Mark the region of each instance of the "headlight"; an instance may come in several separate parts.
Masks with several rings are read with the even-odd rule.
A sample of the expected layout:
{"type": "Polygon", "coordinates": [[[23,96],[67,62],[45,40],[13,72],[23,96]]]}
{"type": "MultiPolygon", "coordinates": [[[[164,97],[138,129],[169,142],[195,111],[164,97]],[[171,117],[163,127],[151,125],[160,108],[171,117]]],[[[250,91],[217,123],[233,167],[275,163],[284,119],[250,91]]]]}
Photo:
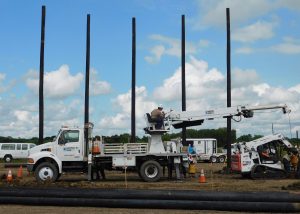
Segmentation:
{"type": "Polygon", "coordinates": [[[41,149],[41,151],[46,151],[51,152],[51,148],[44,148],[46,149],[41,149]]]}
{"type": "Polygon", "coordinates": [[[30,158],[29,157],[27,162],[30,163],[34,163],[34,159],[30,158]]]}

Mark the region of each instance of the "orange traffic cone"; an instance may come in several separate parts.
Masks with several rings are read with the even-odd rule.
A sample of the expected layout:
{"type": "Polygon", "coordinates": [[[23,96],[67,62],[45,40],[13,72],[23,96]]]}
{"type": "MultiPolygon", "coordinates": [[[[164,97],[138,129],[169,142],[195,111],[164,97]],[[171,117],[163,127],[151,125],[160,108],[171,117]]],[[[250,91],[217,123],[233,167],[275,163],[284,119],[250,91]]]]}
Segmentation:
{"type": "Polygon", "coordinates": [[[13,180],[12,173],[10,169],[9,170],[7,176],[7,182],[11,183],[13,180]]]}
{"type": "Polygon", "coordinates": [[[202,168],[201,171],[199,178],[199,183],[206,183],[206,179],[204,174],[204,170],[202,168]]]}
{"type": "Polygon", "coordinates": [[[18,170],[17,174],[17,178],[21,179],[23,174],[23,171],[22,164],[18,170]]]}

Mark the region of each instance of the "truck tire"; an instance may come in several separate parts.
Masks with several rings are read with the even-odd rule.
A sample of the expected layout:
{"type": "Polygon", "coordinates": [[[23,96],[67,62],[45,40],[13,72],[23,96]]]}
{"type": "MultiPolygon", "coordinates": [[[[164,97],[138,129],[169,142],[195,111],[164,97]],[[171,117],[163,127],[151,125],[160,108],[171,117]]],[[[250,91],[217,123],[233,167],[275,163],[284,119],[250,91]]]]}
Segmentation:
{"type": "Polygon", "coordinates": [[[8,154],[4,156],[4,160],[6,163],[10,163],[12,160],[13,159],[11,155],[9,154],[8,154]]]}
{"type": "Polygon", "coordinates": [[[162,169],[160,165],[157,161],[153,160],[148,160],[141,165],[140,169],[140,173],[139,173],[143,180],[147,182],[155,182],[159,180],[161,178],[162,174],[162,169]]]}
{"type": "Polygon", "coordinates": [[[215,156],[211,156],[210,158],[210,162],[213,163],[217,163],[217,157],[215,156]]]}
{"type": "Polygon", "coordinates": [[[44,162],[40,164],[39,164],[35,170],[34,173],[35,177],[38,182],[44,182],[46,181],[51,182],[55,182],[58,178],[58,171],[57,167],[53,164],[49,162],[44,162]]]}
{"type": "Polygon", "coordinates": [[[224,158],[226,157],[222,155],[217,158],[217,162],[222,163],[224,163],[226,158],[224,158]]]}

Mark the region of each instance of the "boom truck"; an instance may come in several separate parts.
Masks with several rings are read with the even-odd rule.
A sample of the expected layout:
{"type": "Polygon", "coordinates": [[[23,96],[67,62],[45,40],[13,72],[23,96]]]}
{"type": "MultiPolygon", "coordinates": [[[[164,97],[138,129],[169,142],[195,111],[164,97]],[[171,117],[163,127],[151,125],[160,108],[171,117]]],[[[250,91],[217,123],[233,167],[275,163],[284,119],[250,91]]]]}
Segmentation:
{"type": "MultiPolygon", "coordinates": [[[[237,143],[236,146],[235,154],[232,155],[231,170],[238,172],[244,177],[249,177],[253,179],[270,178],[284,178],[288,176],[289,170],[285,168],[282,160],[284,153],[298,151],[288,140],[286,140],[282,134],[273,134],[249,142],[237,143]]],[[[296,171],[300,169],[293,169],[296,171]]]]}
{"type": "Polygon", "coordinates": [[[166,166],[170,169],[176,169],[176,174],[178,178],[179,168],[187,154],[181,152],[181,147],[179,142],[172,142],[168,144],[164,144],[162,140],[162,135],[170,130],[171,125],[175,128],[179,128],[200,125],[206,120],[212,120],[216,118],[224,118],[236,116],[240,117],[249,118],[253,117],[253,112],[257,110],[276,109],[282,109],[284,114],[290,112],[286,105],[274,105],[272,106],[256,106],[252,107],[246,106],[241,106],[216,109],[205,111],[171,111],[166,114],[163,129],[155,129],[155,122],[151,118],[149,113],[144,114],[147,126],[144,130],[150,136],[147,143],[124,143],[108,144],[102,143],[100,154],[93,154],[90,152],[86,157],[85,148],[89,149],[89,144],[92,140],[92,133],[93,125],[89,123],[83,128],[78,128],[62,127],[53,142],[42,144],[31,149],[27,166],[28,170],[33,172],[38,182],[46,181],[47,180],[53,182],[57,180],[63,172],[87,172],[90,181],[93,167],[101,166],[107,169],[120,169],[129,167],[135,169],[143,180],[149,182],[159,181],[162,176],[162,167],[166,166]],[[89,142],[85,142],[84,137],[84,128],[88,129],[88,136],[89,142]]]}

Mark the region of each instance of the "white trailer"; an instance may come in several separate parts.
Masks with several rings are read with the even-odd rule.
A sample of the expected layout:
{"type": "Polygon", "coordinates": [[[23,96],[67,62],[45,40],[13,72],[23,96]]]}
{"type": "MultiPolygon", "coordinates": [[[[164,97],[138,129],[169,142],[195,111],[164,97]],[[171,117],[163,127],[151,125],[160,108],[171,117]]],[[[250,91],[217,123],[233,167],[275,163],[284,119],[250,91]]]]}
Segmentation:
{"type": "Polygon", "coordinates": [[[225,162],[226,158],[226,153],[218,153],[217,150],[217,140],[213,138],[190,138],[185,140],[188,145],[193,145],[194,149],[195,152],[197,157],[197,161],[209,161],[213,163],[217,163],[217,162],[221,163],[225,162]]]}
{"type": "Polygon", "coordinates": [[[169,170],[175,167],[177,178],[180,176],[179,169],[187,154],[181,152],[181,145],[177,142],[171,142],[166,147],[162,141],[162,135],[170,130],[170,125],[176,128],[186,127],[200,125],[206,120],[211,120],[215,118],[220,118],[238,116],[248,118],[253,117],[253,110],[259,110],[281,108],[284,113],[288,112],[287,105],[279,105],[277,106],[257,106],[253,107],[241,106],[212,110],[201,112],[186,112],[188,111],[178,112],[172,111],[166,114],[164,129],[160,130],[155,129],[155,122],[151,120],[150,115],[147,113],[145,117],[147,125],[145,132],[150,135],[148,142],[141,144],[137,143],[117,144],[103,144],[101,152],[95,155],[92,154],[86,155],[89,150],[88,146],[90,141],[92,141],[92,124],[86,124],[84,128],[78,128],[62,127],[54,141],[37,146],[30,151],[27,167],[29,170],[34,172],[37,181],[42,181],[49,180],[55,182],[63,172],[73,171],[88,172],[88,179],[92,180],[92,168],[99,166],[106,169],[117,169],[130,167],[136,170],[141,178],[145,181],[158,181],[162,175],[162,167],[168,166],[169,170]],[[89,143],[85,142],[84,132],[88,134],[89,143]]]}

